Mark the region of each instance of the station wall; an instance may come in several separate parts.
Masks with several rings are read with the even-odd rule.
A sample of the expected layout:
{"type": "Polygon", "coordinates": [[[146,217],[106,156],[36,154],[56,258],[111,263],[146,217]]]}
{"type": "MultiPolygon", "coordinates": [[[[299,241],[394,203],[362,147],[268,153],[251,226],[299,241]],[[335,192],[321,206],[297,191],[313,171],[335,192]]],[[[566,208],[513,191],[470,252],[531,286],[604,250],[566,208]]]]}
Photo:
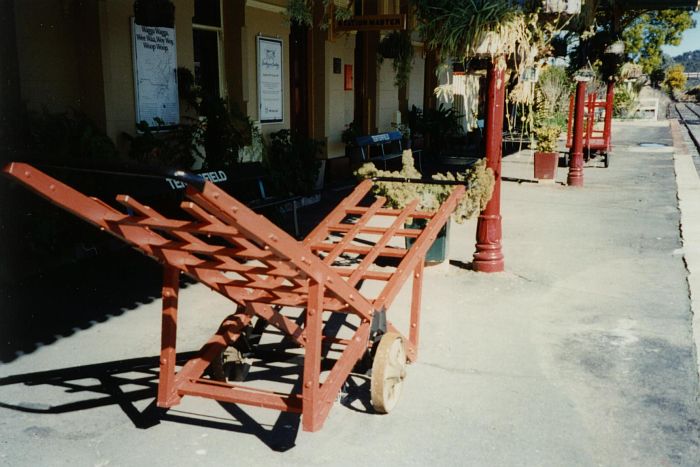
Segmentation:
{"type": "MultiPolygon", "coordinates": [[[[132,54],[131,19],[133,15],[133,0],[70,2],[63,0],[34,0],[30,2],[15,0],[15,21],[20,89],[21,96],[30,109],[39,110],[44,107],[53,112],[62,112],[73,108],[84,112],[103,128],[122,151],[127,151],[123,133],[134,134],[136,121],[133,59],[132,54]]],[[[290,56],[289,43],[290,27],[281,14],[286,6],[285,0],[249,1],[245,3],[228,3],[223,10],[240,8],[244,18],[236,29],[231,28],[233,14],[223,18],[224,49],[222,66],[228,75],[223,89],[233,89],[232,82],[241,87],[236,99],[243,104],[243,110],[254,120],[258,119],[257,96],[256,37],[260,35],[281,38],[283,45],[284,122],[261,126],[264,135],[290,126],[290,56]]],[[[313,111],[322,116],[321,129],[325,137],[327,158],[339,157],[346,153],[340,134],[355,117],[355,82],[350,90],[345,90],[345,65],[351,65],[355,73],[355,33],[345,33],[321,42],[323,65],[312,79],[318,83],[323,80],[321,87],[312,87],[313,92],[325,90],[313,111]],[[340,73],[333,72],[334,59],[340,59],[340,73]]],[[[373,123],[381,131],[389,130],[399,108],[398,90],[394,85],[394,74],[390,59],[379,69],[376,101],[377,121],[373,123]]],[[[175,22],[178,66],[194,70],[193,25],[195,0],[177,0],[175,22]]],[[[422,106],[424,60],[417,51],[408,91],[409,105],[422,106]]],[[[383,5],[383,9],[390,11],[396,5],[383,5]]]]}

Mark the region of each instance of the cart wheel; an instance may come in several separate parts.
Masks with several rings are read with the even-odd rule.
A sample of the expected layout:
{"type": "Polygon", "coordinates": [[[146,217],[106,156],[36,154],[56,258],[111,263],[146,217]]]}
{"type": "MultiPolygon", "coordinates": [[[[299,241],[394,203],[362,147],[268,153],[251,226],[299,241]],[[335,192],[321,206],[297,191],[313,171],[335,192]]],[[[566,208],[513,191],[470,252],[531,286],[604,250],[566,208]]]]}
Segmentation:
{"type": "Polygon", "coordinates": [[[212,361],[209,367],[209,374],[213,380],[225,382],[227,381],[244,381],[250,368],[249,364],[245,363],[242,355],[239,350],[233,347],[228,347],[212,361]]]}
{"type": "Polygon", "coordinates": [[[374,409],[379,413],[389,413],[394,407],[398,401],[406,373],[406,365],[407,361],[403,337],[396,333],[387,333],[381,338],[374,357],[371,380],[371,402],[374,409]]]}
{"type": "Polygon", "coordinates": [[[605,168],[609,168],[610,162],[610,154],[608,153],[606,153],[604,161],[604,166],[605,168]]]}

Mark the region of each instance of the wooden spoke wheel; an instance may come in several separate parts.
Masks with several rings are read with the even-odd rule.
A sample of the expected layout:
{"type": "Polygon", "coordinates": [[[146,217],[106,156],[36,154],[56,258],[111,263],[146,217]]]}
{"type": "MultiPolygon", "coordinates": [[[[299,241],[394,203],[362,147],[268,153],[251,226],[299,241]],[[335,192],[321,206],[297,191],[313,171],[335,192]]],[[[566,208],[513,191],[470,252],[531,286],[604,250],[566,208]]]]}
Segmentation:
{"type": "Polygon", "coordinates": [[[374,357],[371,380],[371,402],[374,409],[379,413],[389,413],[394,407],[398,401],[406,374],[406,367],[407,361],[405,347],[403,338],[398,333],[387,333],[381,338],[374,357]]]}

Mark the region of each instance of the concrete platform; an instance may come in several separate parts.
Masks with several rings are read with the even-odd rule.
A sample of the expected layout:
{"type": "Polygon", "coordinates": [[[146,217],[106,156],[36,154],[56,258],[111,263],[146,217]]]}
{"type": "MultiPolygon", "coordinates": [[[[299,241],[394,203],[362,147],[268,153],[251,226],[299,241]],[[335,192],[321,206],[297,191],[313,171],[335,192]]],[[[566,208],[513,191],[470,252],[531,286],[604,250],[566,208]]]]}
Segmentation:
{"type": "MultiPolygon", "coordinates": [[[[0,366],[0,464],[8,465],[181,465],[225,463],[232,465],[570,465],[699,465],[700,413],[696,351],[693,341],[691,302],[684,254],[690,251],[687,238],[684,247],[679,226],[700,221],[700,213],[684,212],[684,216],[699,216],[694,221],[680,216],[676,178],[696,176],[692,164],[679,164],[672,147],[654,151],[640,149],[636,142],[650,141],[673,144],[668,124],[614,125],[614,150],[610,169],[586,167],[583,189],[565,187],[566,169],[560,168],[556,184],[503,183],[503,232],[507,273],[484,275],[464,268],[473,254],[475,222],[452,226],[451,264],[427,269],[425,276],[422,341],[418,363],[411,365],[401,402],[389,416],[367,413],[368,382],[358,376],[343,403],[337,402],[321,432],[300,433],[297,419],[272,412],[190,398],[164,415],[146,409],[154,398],[157,359],[135,360],[158,355],[160,301],[150,298],[104,315],[105,319],[77,329],[0,366]],[[27,373],[60,369],[45,377],[27,377],[27,373]],[[96,366],[68,371],[64,369],[89,364],[96,366]]],[[[230,306],[203,287],[191,284],[183,291],[179,345],[183,352],[195,349],[230,306]]],[[[503,176],[524,180],[532,178],[532,161],[525,152],[504,159],[503,176]]],[[[408,307],[409,287],[393,307],[408,307]]]]}

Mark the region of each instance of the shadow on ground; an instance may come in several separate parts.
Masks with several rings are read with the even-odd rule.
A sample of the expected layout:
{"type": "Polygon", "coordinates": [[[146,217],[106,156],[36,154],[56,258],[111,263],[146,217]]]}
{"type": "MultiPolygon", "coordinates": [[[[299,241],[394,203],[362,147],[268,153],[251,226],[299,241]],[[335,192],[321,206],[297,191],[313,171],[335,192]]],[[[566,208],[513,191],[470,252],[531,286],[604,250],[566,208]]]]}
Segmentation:
{"type": "MultiPolygon", "coordinates": [[[[156,406],[155,399],[157,392],[159,357],[144,357],[12,376],[0,379],[0,386],[19,385],[31,386],[48,385],[64,389],[66,393],[85,395],[77,400],[54,405],[26,402],[14,405],[0,400],[0,407],[14,411],[37,414],[53,415],[86,410],[117,404],[137,429],[148,429],[164,421],[168,421],[253,435],[271,449],[277,451],[285,451],[294,447],[300,424],[299,414],[281,413],[272,428],[266,428],[236,404],[219,403],[236,420],[214,417],[172,409],[161,409],[156,406]],[[151,399],[150,405],[140,411],[135,403],[151,399]]],[[[190,352],[178,354],[178,363],[183,364],[195,354],[190,352]]],[[[24,397],[31,397],[31,391],[24,397]]]]}
{"type": "Polygon", "coordinates": [[[130,249],[125,249],[114,252],[106,253],[46,272],[41,272],[20,282],[0,285],[0,360],[5,363],[32,352],[41,346],[47,345],[137,308],[140,305],[159,299],[162,273],[160,265],[148,258],[130,249]]]}

